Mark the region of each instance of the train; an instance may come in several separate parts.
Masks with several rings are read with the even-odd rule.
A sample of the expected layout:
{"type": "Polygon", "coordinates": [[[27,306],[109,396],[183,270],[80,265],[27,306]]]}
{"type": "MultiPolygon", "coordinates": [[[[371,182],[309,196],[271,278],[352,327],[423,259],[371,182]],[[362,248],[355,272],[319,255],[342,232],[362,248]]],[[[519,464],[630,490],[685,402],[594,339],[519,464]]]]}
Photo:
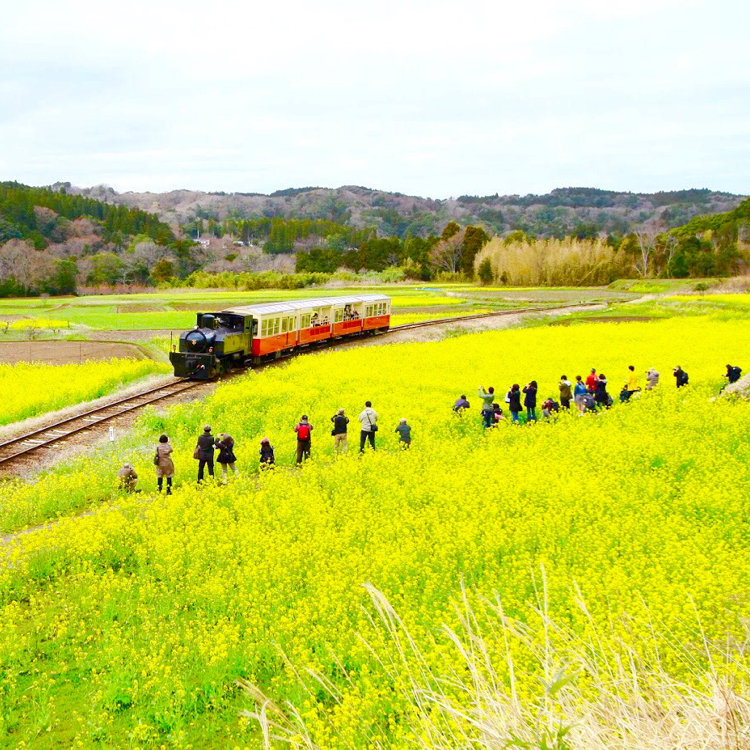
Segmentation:
{"type": "Polygon", "coordinates": [[[363,294],[267,303],[236,307],[212,313],[198,313],[195,328],[180,334],[178,345],[173,345],[170,357],[175,376],[197,380],[210,380],[220,377],[232,369],[248,367],[332,341],[353,337],[386,333],[390,327],[391,299],[385,294],[363,294]]]}

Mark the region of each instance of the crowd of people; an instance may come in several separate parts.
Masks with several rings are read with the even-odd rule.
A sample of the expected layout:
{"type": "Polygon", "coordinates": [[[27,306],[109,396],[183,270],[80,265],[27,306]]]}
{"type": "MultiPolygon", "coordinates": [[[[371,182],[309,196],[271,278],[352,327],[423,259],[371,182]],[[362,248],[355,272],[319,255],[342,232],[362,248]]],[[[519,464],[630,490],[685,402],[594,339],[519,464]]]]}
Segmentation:
{"type": "MultiPolygon", "coordinates": [[[[559,401],[549,397],[541,403],[541,417],[547,419],[561,410],[576,409],[579,415],[610,408],[615,403],[607,389],[608,382],[605,374],[592,367],[586,379],[577,374],[573,383],[564,373],[558,383],[559,401]]],[[[210,426],[206,425],[197,440],[193,458],[198,461],[197,482],[204,482],[206,469],[210,477],[214,477],[215,462],[221,466],[223,480],[227,481],[229,473],[236,474],[235,440],[227,433],[220,433],[215,437],[210,426]]],[[[525,422],[537,421],[538,382],[533,380],[522,387],[515,382],[505,394],[504,401],[514,423],[520,423],[525,409],[525,422]]],[[[166,481],[166,494],[171,494],[175,469],[172,458],[173,448],[166,434],[159,437],[154,456],[158,491],[162,492],[166,481]]],[[[376,447],[376,434],[379,430],[378,415],[369,399],[356,419],[360,425],[359,452],[363,454],[368,443],[373,451],[376,447]]],[[[479,386],[478,393],[481,404],[481,418],[484,429],[494,427],[504,418],[503,411],[496,399],[495,388],[479,386]]],[[[305,414],[293,428],[296,435],[296,463],[300,464],[311,456],[313,426],[305,414]]],[[[331,418],[334,456],[347,452],[349,418],[341,407],[331,418]]],[[[619,396],[620,402],[625,403],[642,390],[635,366],[629,365],[619,396]]],[[[137,492],[137,474],[131,464],[125,463],[118,473],[120,487],[127,492],[137,492]]],[[[260,468],[265,471],[275,466],[275,453],[269,439],[265,436],[260,442],[260,468]]],[[[398,434],[398,443],[404,450],[411,447],[411,427],[403,417],[393,431],[398,434]]],[[[652,391],[659,383],[660,374],[652,366],[645,374],[645,391],[652,391]]],[[[673,369],[676,388],[689,385],[689,374],[679,365],[673,369]]],[[[460,417],[471,407],[466,395],[462,394],[453,405],[453,411],[460,417]]],[[[740,367],[727,364],[725,376],[729,384],[739,381],[742,371],[740,367]]]]}
{"type": "MultiPolygon", "coordinates": [[[[222,466],[222,481],[227,481],[229,473],[236,474],[235,440],[225,432],[214,436],[210,425],[206,425],[197,440],[193,458],[198,462],[197,483],[204,482],[206,470],[209,477],[215,477],[215,462],[222,466]]],[[[163,434],[159,439],[153,459],[156,470],[158,492],[162,492],[166,481],[166,494],[171,495],[175,470],[172,458],[173,448],[167,435],[163,434]]],[[[359,453],[363,454],[368,443],[373,451],[376,447],[376,434],[379,429],[377,412],[372,408],[372,404],[368,399],[363,410],[357,417],[360,427],[359,453]]],[[[300,464],[311,456],[312,432],[314,428],[306,415],[302,415],[298,423],[292,428],[296,436],[296,463],[300,464]]],[[[348,426],[350,421],[343,407],[330,418],[332,425],[331,434],[334,440],[334,455],[346,453],[348,446],[348,426]]],[[[138,492],[137,484],[138,476],[131,464],[125,463],[118,473],[120,488],[128,492],[138,492]]],[[[260,442],[260,470],[268,470],[275,466],[275,451],[268,438],[264,437],[260,442]]],[[[395,429],[399,446],[405,450],[411,447],[411,427],[405,418],[401,418],[395,429]]]]}
{"type": "MultiPolygon", "coordinates": [[[[608,389],[608,381],[605,374],[593,368],[585,379],[579,374],[572,383],[564,373],[558,382],[559,400],[549,397],[541,403],[541,416],[548,419],[553,413],[570,409],[572,403],[579,415],[610,408],[615,402],[608,389]]],[[[503,399],[514,423],[521,423],[524,410],[526,422],[537,421],[538,383],[533,379],[522,388],[518,383],[513,383],[503,399]]],[[[494,387],[479,386],[478,395],[481,402],[481,418],[484,429],[496,426],[504,417],[502,408],[496,399],[494,387]]],[[[621,403],[625,403],[642,390],[635,367],[630,365],[618,396],[621,403]]],[[[645,391],[651,391],[659,384],[660,373],[653,367],[645,372],[645,391]]],[[[673,369],[676,387],[680,388],[689,384],[689,374],[679,365],[673,369]]],[[[462,394],[454,403],[453,410],[459,417],[471,407],[466,395],[462,394]]],[[[742,372],[740,367],[727,364],[725,376],[729,383],[738,382],[742,372]]]]}

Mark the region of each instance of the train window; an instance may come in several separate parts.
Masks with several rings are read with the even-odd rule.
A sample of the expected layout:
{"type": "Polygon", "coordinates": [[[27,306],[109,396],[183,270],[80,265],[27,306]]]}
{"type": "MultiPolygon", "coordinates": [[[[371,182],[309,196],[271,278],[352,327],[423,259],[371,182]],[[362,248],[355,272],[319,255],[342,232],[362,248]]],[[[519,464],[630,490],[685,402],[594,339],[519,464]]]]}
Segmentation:
{"type": "Polygon", "coordinates": [[[288,330],[291,332],[295,330],[296,330],[295,319],[294,317],[289,317],[288,320],[288,330]]]}
{"type": "Polygon", "coordinates": [[[301,316],[300,328],[302,329],[309,328],[311,323],[311,314],[305,314],[301,316]]]}
{"type": "Polygon", "coordinates": [[[261,337],[266,337],[268,334],[268,321],[266,320],[262,320],[261,323],[261,337]]]}
{"type": "Polygon", "coordinates": [[[258,335],[258,323],[257,319],[253,319],[252,322],[252,329],[251,333],[252,337],[257,337],[258,335]]]}
{"type": "Polygon", "coordinates": [[[368,317],[372,317],[373,313],[373,307],[372,305],[368,305],[365,309],[365,316],[368,317]]]}
{"type": "Polygon", "coordinates": [[[344,319],[344,313],[343,309],[339,309],[335,311],[334,321],[335,323],[339,323],[343,321],[344,319]]]}
{"type": "Polygon", "coordinates": [[[288,318],[284,317],[281,321],[281,333],[286,333],[288,329],[288,318]]]}

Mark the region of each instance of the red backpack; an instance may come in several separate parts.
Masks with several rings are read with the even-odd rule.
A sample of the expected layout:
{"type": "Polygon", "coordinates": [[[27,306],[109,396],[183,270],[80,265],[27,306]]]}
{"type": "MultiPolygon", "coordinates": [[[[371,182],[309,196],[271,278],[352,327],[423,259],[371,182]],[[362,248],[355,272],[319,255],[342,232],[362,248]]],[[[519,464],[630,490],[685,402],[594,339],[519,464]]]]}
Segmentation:
{"type": "Polygon", "coordinates": [[[306,423],[302,423],[298,425],[297,432],[297,436],[299,440],[308,440],[310,437],[310,425],[306,423]]]}

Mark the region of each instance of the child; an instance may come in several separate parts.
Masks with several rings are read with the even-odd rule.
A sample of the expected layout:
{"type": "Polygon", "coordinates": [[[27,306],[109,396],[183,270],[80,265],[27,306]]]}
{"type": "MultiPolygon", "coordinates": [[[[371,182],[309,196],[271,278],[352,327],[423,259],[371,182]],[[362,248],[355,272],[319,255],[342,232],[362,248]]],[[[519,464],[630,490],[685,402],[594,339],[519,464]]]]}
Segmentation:
{"type": "Polygon", "coordinates": [[[408,425],[406,419],[402,418],[395,430],[395,432],[399,433],[399,443],[403,449],[407,449],[410,447],[411,439],[411,426],[408,425]]]}
{"type": "Polygon", "coordinates": [[[261,469],[267,469],[272,468],[275,464],[274,450],[268,438],[264,437],[261,441],[260,448],[260,465],[261,469]]]}
{"type": "Polygon", "coordinates": [[[498,403],[493,403],[493,421],[495,425],[500,422],[503,418],[503,413],[501,408],[498,403]]]}

